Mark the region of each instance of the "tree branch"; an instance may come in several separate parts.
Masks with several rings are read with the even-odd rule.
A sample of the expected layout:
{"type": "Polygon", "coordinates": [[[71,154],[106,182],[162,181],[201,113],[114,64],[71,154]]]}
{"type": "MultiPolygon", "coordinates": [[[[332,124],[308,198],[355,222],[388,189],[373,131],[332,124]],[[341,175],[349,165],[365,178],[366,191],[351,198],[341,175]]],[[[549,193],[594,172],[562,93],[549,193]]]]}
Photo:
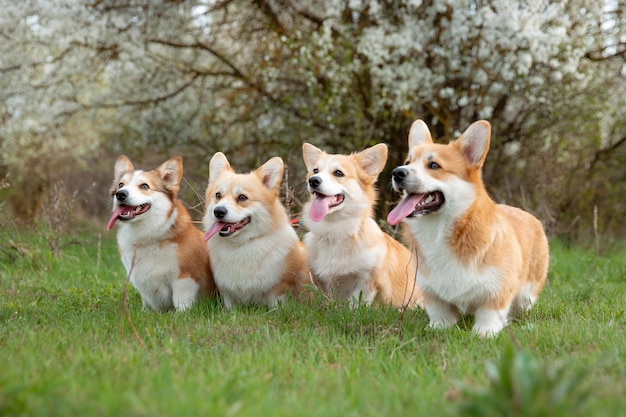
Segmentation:
{"type": "Polygon", "coordinates": [[[222,63],[232,70],[232,76],[247,81],[248,79],[244,73],[238,68],[228,59],[218,51],[209,45],[201,42],[189,43],[176,42],[176,41],[152,38],[148,40],[149,42],[177,48],[195,48],[203,50],[210,53],[218,59],[222,63]]]}
{"type": "Polygon", "coordinates": [[[87,105],[83,104],[84,107],[89,108],[93,107],[104,108],[111,108],[127,106],[136,106],[148,104],[156,104],[170,99],[176,96],[193,84],[194,82],[201,74],[195,71],[191,71],[189,74],[191,78],[173,90],[165,94],[158,96],[144,99],[134,100],[125,100],[115,103],[102,103],[95,105],[87,105]]]}
{"type": "Polygon", "coordinates": [[[590,167],[593,167],[599,162],[607,155],[614,153],[617,149],[626,143],[626,135],[619,140],[609,146],[605,148],[600,149],[594,153],[593,159],[590,163],[590,167]]]}

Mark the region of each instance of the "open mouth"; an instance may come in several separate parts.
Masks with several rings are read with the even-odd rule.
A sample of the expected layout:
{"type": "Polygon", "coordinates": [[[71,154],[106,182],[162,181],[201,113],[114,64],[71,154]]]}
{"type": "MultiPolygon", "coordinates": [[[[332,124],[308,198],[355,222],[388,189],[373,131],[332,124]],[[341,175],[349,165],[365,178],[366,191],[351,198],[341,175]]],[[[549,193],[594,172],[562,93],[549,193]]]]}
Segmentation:
{"type": "Polygon", "coordinates": [[[107,224],[107,230],[111,230],[117,220],[123,221],[127,221],[131,220],[140,215],[148,211],[151,207],[150,203],[146,203],[136,206],[131,206],[122,204],[117,207],[114,211],[110,219],[107,224]]]}
{"type": "Polygon", "coordinates": [[[246,226],[250,223],[250,217],[247,217],[242,220],[236,223],[229,223],[217,221],[206,231],[204,238],[206,242],[213,236],[218,233],[223,237],[227,237],[232,235],[246,226]]]}
{"type": "Polygon", "coordinates": [[[313,198],[309,213],[310,219],[316,222],[321,221],[331,208],[337,207],[343,203],[346,197],[342,194],[338,194],[330,196],[327,196],[318,192],[313,192],[313,198]]]}
{"type": "Polygon", "coordinates": [[[390,212],[387,219],[390,224],[393,225],[400,223],[404,218],[428,214],[439,210],[443,205],[445,201],[443,193],[439,191],[430,192],[421,194],[409,194],[390,212]]]}

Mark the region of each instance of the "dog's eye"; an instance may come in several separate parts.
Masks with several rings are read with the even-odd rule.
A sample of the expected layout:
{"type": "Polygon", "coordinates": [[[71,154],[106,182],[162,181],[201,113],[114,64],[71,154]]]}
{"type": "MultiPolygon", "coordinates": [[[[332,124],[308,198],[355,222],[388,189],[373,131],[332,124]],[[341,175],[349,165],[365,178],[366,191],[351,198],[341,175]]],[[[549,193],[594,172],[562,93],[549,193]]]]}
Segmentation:
{"type": "Polygon", "coordinates": [[[334,176],[339,177],[343,177],[346,175],[340,170],[335,170],[333,173],[334,176]]]}
{"type": "Polygon", "coordinates": [[[440,169],[441,167],[438,163],[434,162],[430,162],[428,165],[428,168],[434,170],[440,169]]]}
{"type": "Polygon", "coordinates": [[[216,200],[218,200],[222,198],[221,192],[216,192],[215,195],[216,200]]]}
{"type": "Polygon", "coordinates": [[[150,188],[150,186],[146,183],[144,183],[140,185],[140,188],[143,190],[149,190],[150,188]]]}
{"type": "Polygon", "coordinates": [[[404,163],[404,165],[409,165],[411,161],[410,160],[406,160],[404,163]]]}
{"type": "Polygon", "coordinates": [[[248,198],[246,195],[242,194],[240,194],[237,198],[237,199],[239,202],[243,202],[249,199],[248,198]]]}
{"type": "Polygon", "coordinates": [[[120,182],[118,185],[118,189],[121,189],[124,185],[125,184],[120,182]]]}
{"type": "Polygon", "coordinates": [[[319,169],[318,168],[314,168],[313,171],[314,175],[315,174],[319,173],[319,169]]]}

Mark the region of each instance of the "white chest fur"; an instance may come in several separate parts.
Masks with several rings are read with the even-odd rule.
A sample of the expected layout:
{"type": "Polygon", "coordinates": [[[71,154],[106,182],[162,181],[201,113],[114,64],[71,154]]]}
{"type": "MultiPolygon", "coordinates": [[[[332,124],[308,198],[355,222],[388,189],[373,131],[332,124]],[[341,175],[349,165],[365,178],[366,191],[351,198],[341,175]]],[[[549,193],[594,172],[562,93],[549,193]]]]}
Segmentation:
{"type": "MultiPolygon", "coordinates": [[[[362,233],[367,239],[359,239],[357,235],[350,236],[344,233],[320,230],[307,233],[303,240],[309,253],[309,265],[315,277],[340,298],[347,298],[353,296],[358,297],[358,292],[367,290],[365,284],[371,277],[371,273],[382,260],[381,258],[385,251],[384,238],[380,230],[372,219],[367,218],[364,222],[362,233]]],[[[368,298],[367,294],[363,295],[368,298]]]]}
{"type": "Polygon", "coordinates": [[[444,228],[433,218],[423,217],[408,221],[412,233],[420,247],[421,259],[418,259],[418,283],[423,291],[432,293],[445,301],[457,306],[461,312],[471,313],[475,306],[494,296],[501,288],[501,279],[499,271],[494,267],[480,267],[470,262],[461,262],[451,251],[448,244],[450,237],[450,229],[444,228]]]}
{"type": "Polygon", "coordinates": [[[180,272],[176,256],[177,245],[175,243],[159,244],[161,243],[140,244],[126,237],[125,230],[121,229],[118,235],[118,244],[120,249],[122,261],[125,267],[131,283],[141,295],[142,301],[145,306],[157,311],[167,310],[173,307],[172,286],[177,279],[180,272]]]}
{"type": "Polygon", "coordinates": [[[273,293],[274,287],[280,282],[285,266],[286,258],[298,241],[297,235],[290,225],[286,225],[276,232],[250,240],[240,245],[234,240],[228,241],[238,236],[230,237],[214,236],[208,242],[208,248],[211,255],[215,282],[224,298],[227,309],[234,304],[249,304],[256,303],[271,306],[276,305],[276,297],[273,293]]]}

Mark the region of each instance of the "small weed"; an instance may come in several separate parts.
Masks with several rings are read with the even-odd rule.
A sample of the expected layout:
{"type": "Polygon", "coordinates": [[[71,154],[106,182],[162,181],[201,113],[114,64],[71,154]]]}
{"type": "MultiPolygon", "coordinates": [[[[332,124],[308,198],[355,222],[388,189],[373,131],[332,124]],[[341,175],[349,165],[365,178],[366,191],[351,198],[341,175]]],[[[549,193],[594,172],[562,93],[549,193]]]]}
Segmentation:
{"type": "Polygon", "coordinates": [[[590,388],[586,382],[586,371],[574,372],[562,365],[561,366],[545,361],[535,361],[527,350],[517,350],[510,344],[503,351],[498,362],[488,362],[486,368],[487,386],[478,388],[465,386],[461,389],[464,398],[460,407],[461,415],[468,416],[476,416],[509,417],[513,416],[542,417],[567,416],[572,417],[586,415],[585,406],[590,394],[590,388]]]}

